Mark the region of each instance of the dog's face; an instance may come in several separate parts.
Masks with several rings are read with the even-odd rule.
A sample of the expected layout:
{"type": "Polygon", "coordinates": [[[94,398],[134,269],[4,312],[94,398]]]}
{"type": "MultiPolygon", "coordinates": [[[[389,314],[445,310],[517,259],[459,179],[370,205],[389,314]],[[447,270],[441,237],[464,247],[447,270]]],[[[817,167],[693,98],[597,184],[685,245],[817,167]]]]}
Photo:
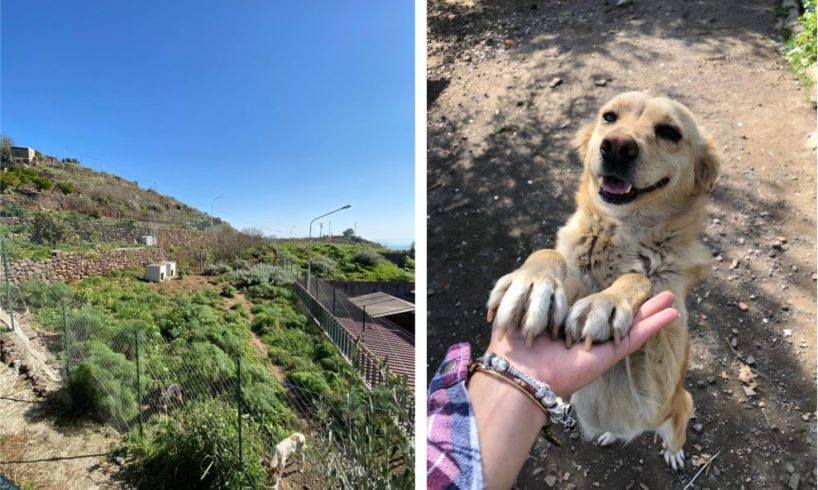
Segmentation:
{"type": "Polygon", "coordinates": [[[719,158],[711,141],[698,126],[689,110],[679,103],[663,97],[653,97],[637,91],[618,95],[601,108],[596,121],[584,127],[578,134],[577,141],[580,156],[584,164],[583,185],[590,198],[616,213],[628,213],[642,208],[644,203],[678,205],[694,194],[706,194],[712,190],[719,170],[719,158]]]}
{"type": "Polygon", "coordinates": [[[295,447],[300,448],[304,447],[305,445],[306,439],[304,435],[300,433],[293,433],[290,437],[289,435],[290,440],[294,443],[295,447]]]}

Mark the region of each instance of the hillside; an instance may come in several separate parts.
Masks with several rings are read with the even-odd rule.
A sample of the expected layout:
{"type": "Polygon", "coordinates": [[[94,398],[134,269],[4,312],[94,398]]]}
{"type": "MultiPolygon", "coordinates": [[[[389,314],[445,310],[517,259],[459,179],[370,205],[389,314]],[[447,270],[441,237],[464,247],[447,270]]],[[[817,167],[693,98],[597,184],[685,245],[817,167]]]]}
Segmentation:
{"type": "Polygon", "coordinates": [[[0,184],[3,216],[16,215],[23,210],[31,211],[40,210],[68,212],[100,219],[117,220],[131,220],[199,229],[223,222],[173,198],[139,186],[139,183],[105,172],[101,172],[75,163],[61,162],[55,159],[41,158],[39,165],[26,169],[15,167],[5,169],[0,175],[0,184]]]}

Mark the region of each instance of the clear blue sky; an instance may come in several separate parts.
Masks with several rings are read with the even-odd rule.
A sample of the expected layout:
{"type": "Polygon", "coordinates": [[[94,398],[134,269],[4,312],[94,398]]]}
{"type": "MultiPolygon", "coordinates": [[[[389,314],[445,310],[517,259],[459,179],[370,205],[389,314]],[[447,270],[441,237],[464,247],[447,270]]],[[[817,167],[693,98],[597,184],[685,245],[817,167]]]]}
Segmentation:
{"type": "Polygon", "coordinates": [[[332,216],[333,233],[357,223],[359,234],[376,241],[407,245],[413,241],[414,175],[414,41],[413,3],[408,1],[211,1],[5,0],[1,3],[0,130],[21,145],[30,146],[50,155],[78,157],[84,164],[132,179],[208,212],[213,198],[221,194],[214,213],[239,228],[254,226],[286,236],[295,224],[294,236],[306,236],[310,219],[350,202],[352,208],[332,216]]]}

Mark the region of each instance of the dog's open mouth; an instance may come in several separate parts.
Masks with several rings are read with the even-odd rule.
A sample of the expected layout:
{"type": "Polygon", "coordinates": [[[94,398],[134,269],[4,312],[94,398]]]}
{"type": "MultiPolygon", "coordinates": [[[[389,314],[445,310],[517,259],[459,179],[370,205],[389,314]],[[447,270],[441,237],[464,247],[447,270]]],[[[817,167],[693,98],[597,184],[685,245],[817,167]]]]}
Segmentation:
{"type": "Polygon", "coordinates": [[[629,203],[636,199],[639,195],[657,190],[662,188],[669,182],[669,178],[665,177],[654,184],[642,189],[638,189],[626,180],[612,175],[607,175],[599,179],[600,186],[599,193],[600,197],[607,203],[617,205],[629,203]]]}

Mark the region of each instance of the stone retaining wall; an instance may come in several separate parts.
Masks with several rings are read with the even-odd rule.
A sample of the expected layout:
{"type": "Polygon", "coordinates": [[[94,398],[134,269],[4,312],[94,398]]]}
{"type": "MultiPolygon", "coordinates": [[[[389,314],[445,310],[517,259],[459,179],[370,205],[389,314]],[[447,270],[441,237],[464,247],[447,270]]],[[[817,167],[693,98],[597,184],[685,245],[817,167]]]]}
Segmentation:
{"type": "Polygon", "coordinates": [[[142,247],[140,248],[123,248],[104,251],[78,252],[66,252],[54,251],[51,258],[44,260],[38,260],[24,259],[10,263],[10,275],[13,283],[18,284],[28,279],[39,278],[49,281],[74,281],[119,270],[142,266],[148,263],[166,259],[166,254],[160,247],[142,247]]]}

